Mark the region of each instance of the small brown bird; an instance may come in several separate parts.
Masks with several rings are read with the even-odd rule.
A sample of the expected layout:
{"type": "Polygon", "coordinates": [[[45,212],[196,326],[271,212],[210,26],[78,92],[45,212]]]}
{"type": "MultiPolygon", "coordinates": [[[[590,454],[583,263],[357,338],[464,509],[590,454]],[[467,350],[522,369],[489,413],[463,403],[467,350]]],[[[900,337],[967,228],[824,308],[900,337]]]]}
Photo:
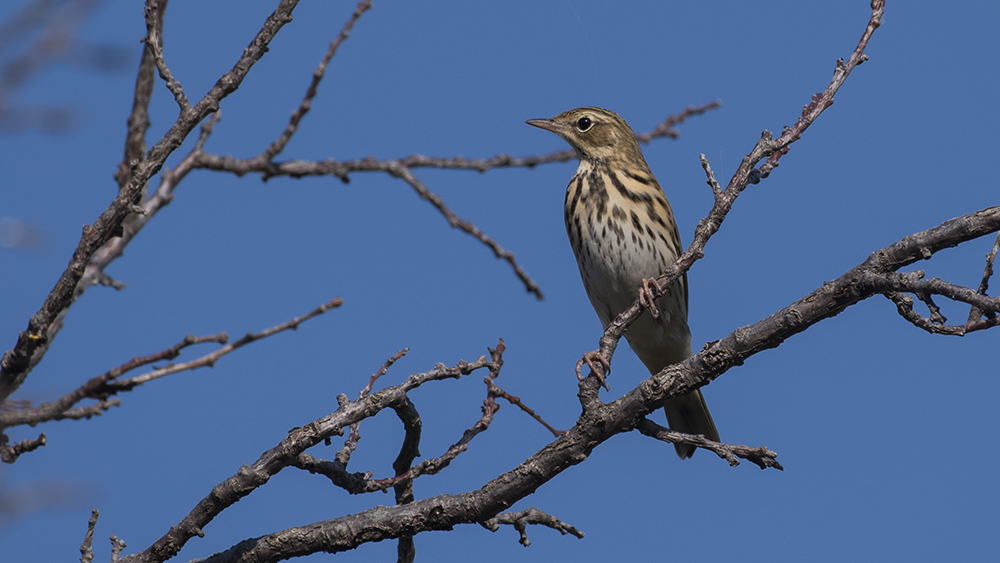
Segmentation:
{"type": "MultiPolygon", "coordinates": [[[[565,224],[587,294],[604,327],[648,289],[648,283],[673,263],[682,252],[679,233],[671,208],[662,189],[647,165],[633,131],[624,119],[612,111],[595,107],[580,107],[547,119],[532,119],[525,123],[556,133],[570,144],[577,154],[580,164],[567,189],[565,201],[565,224]]],[[[629,327],[625,335],[632,349],[652,374],[692,356],[690,331],[687,324],[688,304],[687,275],[679,280],[629,327]]],[[[700,390],[667,400],[663,406],[670,429],[680,432],[700,435],[719,442],[719,435],[700,390]]],[[[676,453],[683,459],[693,456],[695,447],[675,444],[676,453]]],[[[603,356],[587,356],[587,363],[594,359],[607,363],[603,356]]]]}

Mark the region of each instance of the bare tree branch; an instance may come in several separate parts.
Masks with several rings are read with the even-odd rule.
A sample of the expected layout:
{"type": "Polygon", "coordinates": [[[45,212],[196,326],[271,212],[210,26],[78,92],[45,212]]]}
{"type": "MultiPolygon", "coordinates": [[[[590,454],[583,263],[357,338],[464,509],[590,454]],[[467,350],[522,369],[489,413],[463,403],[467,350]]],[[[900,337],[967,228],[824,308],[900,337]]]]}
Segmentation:
{"type": "MultiPolygon", "coordinates": [[[[177,357],[184,348],[196,344],[211,342],[226,344],[229,336],[225,333],[202,337],[189,335],[176,345],[148,356],[138,357],[89,380],[80,387],[51,403],[45,403],[32,410],[26,405],[16,408],[8,404],[0,413],[0,431],[13,426],[24,425],[34,425],[47,421],[88,418],[120,404],[118,399],[107,400],[109,396],[130,390],[139,385],[178,372],[214,365],[219,358],[245,345],[289,329],[296,329],[301,323],[341,305],[343,300],[336,298],[310,312],[265,330],[255,333],[249,333],[240,339],[200,358],[179,364],[172,364],[135,377],[119,380],[120,376],[139,367],[163,360],[171,360],[177,357]],[[71,407],[87,398],[100,400],[97,404],[76,408],[71,407]]],[[[17,450],[5,455],[4,460],[11,464],[23,451],[30,451],[44,444],[44,434],[40,443],[28,448],[22,445],[14,446],[17,450]]],[[[0,432],[0,439],[6,439],[5,435],[0,432]]]]}
{"type": "Polygon", "coordinates": [[[739,466],[738,458],[742,458],[752,462],[762,469],[770,467],[780,470],[784,469],[776,459],[777,454],[764,446],[753,448],[747,446],[726,444],[709,440],[701,435],[693,435],[673,431],[647,419],[643,419],[636,427],[639,432],[655,439],[674,444],[678,443],[690,445],[712,451],[725,460],[733,467],[739,466]]]}
{"type": "MultiPolygon", "coordinates": [[[[350,425],[349,436],[342,447],[335,455],[333,461],[322,460],[305,453],[300,454],[292,463],[295,467],[326,476],[335,485],[343,488],[351,494],[360,494],[386,488],[368,489],[368,480],[372,477],[372,472],[358,473],[347,473],[347,465],[361,437],[359,432],[360,420],[350,425]]],[[[421,424],[415,406],[407,399],[394,409],[404,425],[405,434],[400,453],[393,465],[398,475],[406,471],[413,459],[419,454],[418,450],[421,424]],[[403,469],[396,469],[401,465],[403,469]]],[[[409,347],[397,352],[385,362],[379,370],[371,376],[367,385],[358,395],[359,400],[370,394],[376,381],[385,374],[391,366],[408,352],[409,347]]],[[[338,404],[344,406],[350,402],[345,395],[338,395],[338,404]]],[[[331,441],[328,437],[325,445],[330,445],[331,441]]]]}
{"type": "Polygon", "coordinates": [[[161,562],[174,556],[190,538],[203,535],[202,529],[225,509],[267,482],[274,475],[294,463],[301,453],[335,435],[341,435],[345,427],[375,415],[385,408],[394,408],[406,400],[408,392],[428,382],[452,378],[456,379],[482,368],[492,369],[495,363],[483,356],[473,363],[461,361],[451,368],[439,363],[433,370],[410,375],[404,383],[374,392],[356,401],[343,404],[332,414],[290,431],[287,437],[276,446],[265,452],[252,464],[241,467],[238,473],[219,484],[180,522],[145,551],[125,557],[127,562],[161,562]]]}
{"type": "MultiPolygon", "coordinates": [[[[397,488],[397,503],[401,495],[412,501],[412,491],[407,484],[421,475],[438,473],[448,466],[454,458],[466,450],[471,440],[488,428],[498,407],[495,401],[499,388],[493,384],[503,363],[502,357],[504,346],[502,338],[496,349],[490,349],[491,361],[487,366],[490,373],[485,379],[488,392],[482,408],[483,415],[473,426],[465,431],[461,439],[450,447],[442,456],[425,460],[415,466],[410,465],[419,454],[419,444],[421,429],[420,417],[414,405],[406,398],[393,407],[404,426],[405,435],[399,455],[393,464],[396,476],[370,481],[371,472],[351,474],[346,473],[346,465],[339,453],[335,462],[317,460],[303,453],[293,464],[314,473],[321,473],[353,494],[382,491],[392,487],[397,488]],[[401,492],[400,486],[409,490],[401,492]],[[357,480],[363,476],[363,484],[357,480]]],[[[352,433],[358,423],[351,424],[352,433]]],[[[357,442],[353,440],[351,451],[357,442]]]]}
{"type": "Polygon", "coordinates": [[[438,195],[427,189],[425,185],[416,178],[408,168],[401,166],[389,168],[389,173],[406,181],[418,194],[421,198],[430,202],[448,221],[451,226],[459,229],[469,234],[493,250],[495,257],[504,259],[511,265],[517,277],[521,280],[528,292],[534,294],[540,301],[544,297],[537,283],[527,275],[523,269],[516,261],[513,253],[504,249],[492,238],[486,235],[473,224],[460,218],[452,212],[438,195]]]}
{"type": "Polygon", "coordinates": [[[522,402],[520,398],[509,393],[495,384],[491,383],[491,385],[494,389],[494,394],[498,397],[506,400],[517,407],[543,425],[548,431],[552,433],[554,437],[558,437],[564,432],[556,429],[550,425],[539,415],[532,409],[522,402]]]}
{"type": "MultiPolygon", "coordinates": [[[[395,475],[392,485],[397,506],[411,503],[415,498],[413,487],[413,480],[417,476],[411,468],[414,459],[420,455],[419,448],[422,431],[422,421],[413,403],[407,398],[403,403],[393,409],[403,424],[405,433],[399,454],[392,464],[395,475]]],[[[414,561],[416,550],[412,535],[402,535],[397,542],[397,563],[410,563],[414,561]]]]}
{"type": "Polygon", "coordinates": [[[563,535],[570,534],[582,540],[585,534],[574,527],[564,522],[535,508],[530,508],[516,513],[510,512],[502,513],[482,523],[483,526],[491,531],[498,531],[501,524],[511,525],[520,533],[519,543],[527,548],[531,543],[527,537],[527,525],[531,524],[542,525],[558,531],[563,535]]]}
{"type": "MultiPolygon", "coordinates": [[[[140,161],[147,149],[145,136],[150,124],[148,111],[155,83],[154,69],[156,65],[152,50],[148,48],[144,48],[142,53],[134,90],[132,110],[127,120],[127,130],[123,160],[119,164],[115,174],[115,179],[119,185],[119,189],[125,189],[131,177],[132,168],[140,161]]],[[[163,0],[160,6],[160,16],[154,19],[155,27],[153,31],[157,36],[162,36],[163,16],[168,0],[163,0]]]]}
{"type": "MultiPolygon", "coordinates": [[[[348,463],[352,454],[355,450],[360,439],[359,428],[360,422],[351,425],[349,436],[342,447],[335,456],[336,463],[343,467],[345,471],[348,463]]],[[[387,360],[378,371],[371,376],[367,385],[358,395],[358,399],[365,397],[371,392],[375,383],[381,376],[385,375],[390,367],[407,353],[409,352],[409,347],[399,351],[387,360]]],[[[345,394],[337,397],[339,405],[343,405],[349,402],[345,394]]],[[[327,439],[327,446],[331,442],[327,439]]],[[[406,422],[404,419],[404,426],[406,422]]]]}
{"type": "Polygon", "coordinates": [[[146,0],[145,15],[147,31],[147,35],[144,42],[150,53],[161,78],[174,97],[182,113],[191,109],[191,105],[183,91],[183,87],[173,76],[164,59],[162,33],[164,12],[167,4],[161,0],[146,0]]]}
{"type": "Polygon", "coordinates": [[[345,23],[340,33],[330,44],[328,50],[313,73],[313,77],[305,96],[297,109],[293,112],[288,125],[279,137],[273,142],[256,158],[268,163],[276,156],[281,153],[298,128],[298,124],[311,107],[311,102],[318,92],[318,87],[324,76],[327,67],[334,56],[341,43],[347,39],[352,28],[362,14],[371,8],[371,0],[361,0],[349,19],[345,23]]]}
{"type": "Polygon", "coordinates": [[[179,364],[167,366],[142,375],[111,383],[107,386],[114,391],[130,390],[134,387],[145,383],[177,372],[191,370],[206,366],[212,367],[219,358],[245,345],[289,329],[297,329],[299,324],[312,318],[342,305],[343,301],[338,297],[305,314],[265,330],[255,333],[249,333],[234,342],[200,358],[179,364]]]}
{"type": "MultiPolygon", "coordinates": [[[[617,434],[641,428],[657,436],[658,432],[644,417],[659,407],[664,399],[687,393],[711,381],[758,352],[780,345],[783,341],[865,299],[880,293],[880,283],[869,274],[887,274],[933,253],[1000,230],[1000,206],[955,218],[927,231],[918,233],[871,254],[868,259],[838,278],[761,321],[739,329],[709,345],[698,354],[647,379],[616,401],[585,409],[575,426],[513,469],[495,478],[477,490],[456,495],[447,494],[390,507],[379,506],[362,512],[250,539],[208,558],[205,562],[271,561],[318,552],[334,553],[353,549],[362,544],[435,530],[451,530],[455,525],[486,522],[568,468],[583,462],[596,447],[617,434]]],[[[774,454],[765,448],[747,448],[740,453],[758,465],[774,459],[774,454]]],[[[737,455],[737,446],[729,446],[731,454],[737,455]]],[[[134,561],[151,561],[145,556],[134,561]]],[[[698,441],[684,435],[684,440],[698,441]]],[[[719,455],[727,458],[725,449],[719,455]]],[[[663,435],[679,439],[683,436],[663,435]]]]}
{"type": "Polygon", "coordinates": [[[717,100],[700,106],[690,106],[683,111],[679,113],[669,116],[652,130],[648,132],[641,133],[636,135],[637,140],[642,143],[647,144],[652,140],[656,138],[663,137],[678,138],[678,133],[674,126],[681,124],[689,117],[702,114],[710,110],[721,107],[721,101],[717,100]]]}
{"type": "MultiPolygon", "coordinates": [[[[500,155],[487,159],[469,159],[458,157],[443,158],[414,155],[401,159],[377,160],[372,157],[351,161],[292,161],[275,163],[272,159],[284,146],[315,93],[315,87],[322,76],[329,58],[325,58],[314,74],[314,79],[306,98],[293,115],[291,123],[282,136],[260,154],[247,160],[201,152],[195,158],[194,167],[234,173],[238,175],[259,172],[263,179],[285,175],[293,177],[332,175],[346,182],[351,172],[383,172],[404,180],[425,200],[429,201],[448,220],[449,224],[471,235],[491,249],[496,257],[508,262],[527,290],[539,299],[544,297],[539,286],[516,261],[514,254],[502,248],[496,240],[488,236],[471,223],[458,217],[444,202],[442,198],[430,190],[413,175],[411,168],[428,167],[485,171],[501,167],[532,167],[542,163],[567,161],[575,157],[573,150],[556,152],[545,155],[513,158],[508,155],[500,155]]],[[[720,102],[716,101],[705,105],[687,108],[683,112],[670,116],[651,131],[638,136],[643,143],[661,137],[677,137],[674,127],[691,116],[700,114],[720,106],[720,102]]],[[[362,2],[338,39],[342,38],[367,6],[362,2]]],[[[336,39],[326,57],[332,56],[338,43],[336,39]]]]}
{"type": "MultiPolygon", "coordinates": [[[[898,287],[901,276],[894,271],[918,260],[928,259],[936,252],[995,232],[1000,231],[1000,206],[989,208],[949,220],[934,228],[908,236],[894,244],[872,253],[864,262],[794,303],[758,322],[735,331],[723,339],[710,344],[701,352],[683,362],[670,366],[647,381],[652,383],[645,392],[659,395],[663,390],[659,386],[667,386],[667,396],[687,393],[709,382],[729,368],[741,364],[750,356],[764,350],[776,347],[788,338],[827,318],[835,316],[848,307],[870,297],[887,292],[887,288],[898,287]]],[[[977,297],[975,302],[988,303],[994,311],[1000,304],[997,300],[981,301],[977,297]]],[[[955,289],[953,294],[972,299],[966,292],[955,289]]]]}
{"type": "MultiPolygon", "coordinates": [[[[986,255],[986,263],[983,276],[977,291],[980,294],[985,295],[989,285],[989,281],[993,274],[993,265],[997,255],[1000,250],[1000,234],[999,232],[991,251],[986,255]]],[[[982,312],[973,306],[970,311],[967,323],[971,323],[978,320],[982,316],[982,312]]]]}
{"type": "MultiPolygon", "coordinates": [[[[51,340],[50,329],[72,303],[74,292],[94,254],[119,230],[124,220],[132,211],[132,207],[139,199],[147,181],[162,167],[167,157],[180,146],[188,134],[209,114],[218,110],[220,101],[237,89],[257,61],[263,56],[276,33],[289,21],[298,0],[280,0],[279,4],[231,70],[224,74],[197,104],[182,112],[166,134],[146,154],[144,159],[136,165],[127,185],[93,224],[85,226],[79,243],[67,267],[39,310],[30,320],[26,329],[20,333],[16,345],[5,353],[0,364],[0,400],[4,400],[21,385],[29,372],[44,354],[51,340]]],[[[147,10],[156,11],[163,6],[155,0],[147,0],[147,10]]]]}
{"type": "Polygon", "coordinates": [[[228,337],[224,332],[220,334],[204,337],[187,336],[179,343],[162,351],[143,357],[136,357],[123,364],[89,380],[77,389],[64,395],[59,399],[51,403],[45,403],[34,409],[22,408],[18,409],[4,408],[5,412],[0,413],[0,430],[17,425],[29,425],[33,426],[42,422],[67,418],[80,418],[80,416],[70,415],[68,411],[77,403],[88,398],[101,399],[102,403],[80,412],[84,416],[98,414],[113,405],[103,401],[115,391],[107,389],[107,383],[132,370],[157,361],[174,359],[179,355],[181,350],[191,345],[208,342],[225,343],[228,337]]]}
{"type": "Polygon", "coordinates": [[[348,473],[345,465],[336,459],[332,461],[316,458],[307,453],[303,452],[290,461],[288,465],[327,477],[334,485],[343,489],[351,494],[360,494],[367,492],[365,487],[367,481],[372,476],[371,472],[362,473],[358,472],[348,473]]]}
{"type": "Polygon", "coordinates": [[[95,531],[96,525],[99,515],[99,510],[93,508],[88,524],[88,529],[80,549],[81,553],[81,563],[91,563],[94,557],[94,553],[92,549],[93,536],[95,531]]]}
{"type": "Polygon", "coordinates": [[[395,486],[402,481],[409,481],[425,474],[437,474],[449,465],[456,457],[467,449],[469,443],[479,434],[488,429],[495,413],[498,409],[495,400],[494,389],[490,388],[490,383],[499,375],[499,371],[503,364],[502,355],[505,348],[502,338],[496,349],[490,349],[492,360],[488,365],[490,374],[486,377],[488,392],[482,408],[483,415],[473,426],[465,431],[461,439],[449,447],[445,454],[439,457],[425,460],[419,464],[408,469],[400,463],[400,467],[406,471],[398,474],[395,478],[371,481],[369,487],[375,489],[395,486]]]}
{"type": "Polygon", "coordinates": [[[12,445],[8,445],[9,438],[4,434],[0,433],[0,461],[7,463],[14,463],[21,454],[32,451],[46,444],[46,436],[43,432],[37,439],[26,439],[12,445]]]}
{"type": "Polygon", "coordinates": [[[108,60],[116,62],[116,50],[87,48],[76,36],[83,23],[103,4],[105,0],[70,0],[59,2],[37,0],[29,3],[0,28],[0,52],[11,49],[21,39],[38,34],[32,44],[18,55],[0,65],[0,131],[11,132],[38,128],[51,131],[65,130],[72,127],[75,113],[71,107],[14,104],[18,92],[28,81],[58,60],[75,59],[89,66],[108,66],[108,60]]]}
{"type": "Polygon", "coordinates": [[[110,538],[112,546],[112,551],[111,560],[113,563],[119,561],[121,552],[127,545],[124,541],[119,539],[115,533],[110,538]]]}

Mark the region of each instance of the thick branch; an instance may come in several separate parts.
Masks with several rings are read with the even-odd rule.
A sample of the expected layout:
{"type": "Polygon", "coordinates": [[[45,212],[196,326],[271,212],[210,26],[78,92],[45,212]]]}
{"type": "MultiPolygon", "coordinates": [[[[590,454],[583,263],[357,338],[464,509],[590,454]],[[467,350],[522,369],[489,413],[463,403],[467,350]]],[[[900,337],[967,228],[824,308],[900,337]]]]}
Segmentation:
{"type": "Polygon", "coordinates": [[[954,219],[873,253],[865,262],[785,308],[754,324],[740,328],[686,361],[673,365],[647,380],[618,400],[584,411],[574,427],[512,470],[504,473],[477,490],[456,495],[443,495],[391,507],[376,507],[359,513],[295,528],[248,540],[205,560],[213,562],[271,561],[318,552],[333,553],[353,549],[364,543],[381,541],[433,530],[449,530],[460,524],[485,522],[533,492],[567,468],[583,462],[598,445],[615,435],[641,427],[645,416],[659,407],[664,399],[687,393],[711,381],[756,353],[777,346],[786,339],[879,292],[875,284],[866,281],[867,275],[889,273],[910,263],[917,257],[928,257],[936,251],[1000,230],[1000,206],[954,219]]]}

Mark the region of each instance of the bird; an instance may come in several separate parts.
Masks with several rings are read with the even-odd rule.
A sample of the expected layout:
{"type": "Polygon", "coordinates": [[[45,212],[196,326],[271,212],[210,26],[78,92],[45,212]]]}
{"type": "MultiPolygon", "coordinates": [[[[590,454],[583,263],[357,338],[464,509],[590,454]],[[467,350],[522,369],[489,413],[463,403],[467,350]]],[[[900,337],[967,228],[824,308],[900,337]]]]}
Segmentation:
{"type": "MultiPolygon", "coordinates": [[[[566,190],[564,210],[565,225],[587,295],[604,328],[639,297],[647,308],[627,329],[625,336],[630,346],[652,375],[691,356],[691,337],[688,325],[688,287],[686,273],[653,303],[650,297],[650,283],[675,261],[682,251],[680,237],[671,207],[662,188],[647,164],[633,130],[623,118],[613,111],[597,107],[579,107],[550,118],[526,120],[527,124],[558,134],[575,150],[579,165],[566,190]]],[[[670,428],[678,432],[703,435],[707,439],[719,442],[719,434],[699,388],[688,394],[668,399],[662,404],[670,428]]],[[[577,368],[585,362],[593,368],[594,359],[609,367],[607,360],[596,351],[584,355],[577,368]]],[[[682,459],[691,458],[696,446],[674,443],[676,453],[682,459]]]]}

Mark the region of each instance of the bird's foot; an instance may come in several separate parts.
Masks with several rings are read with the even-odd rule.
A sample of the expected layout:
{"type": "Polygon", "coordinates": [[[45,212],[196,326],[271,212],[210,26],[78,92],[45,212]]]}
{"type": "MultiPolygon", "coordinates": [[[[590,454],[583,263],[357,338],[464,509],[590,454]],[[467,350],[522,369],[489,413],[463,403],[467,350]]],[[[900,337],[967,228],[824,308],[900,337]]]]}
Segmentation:
{"type": "Polygon", "coordinates": [[[611,367],[609,361],[601,354],[599,350],[584,353],[582,359],[577,362],[576,369],[576,373],[578,380],[582,381],[585,379],[581,374],[581,369],[584,364],[589,366],[593,374],[598,380],[602,387],[609,391],[610,389],[606,381],[602,371],[606,372],[610,374],[611,367]],[[598,370],[593,361],[597,361],[603,365],[605,370],[598,370]]]}
{"type": "Polygon", "coordinates": [[[639,293],[639,297],[640,305],[646,307],[649,311],[654,320],[658,322],[663,328],[667,328],[668,322],[668,317],[663,314],[656,305],[653,295],[653,287],[658,287],[655,280],[651,278],[643,278],[639,293]]]}
{"type": "Polygon", "coordinates": [[[648,309],[654,319],[659,319],[661,315],[653,297],[652,286],[656,286],[655,280],[650,278],[644,278],[639,292],[639,298],[640,304],[648,309]]]}

